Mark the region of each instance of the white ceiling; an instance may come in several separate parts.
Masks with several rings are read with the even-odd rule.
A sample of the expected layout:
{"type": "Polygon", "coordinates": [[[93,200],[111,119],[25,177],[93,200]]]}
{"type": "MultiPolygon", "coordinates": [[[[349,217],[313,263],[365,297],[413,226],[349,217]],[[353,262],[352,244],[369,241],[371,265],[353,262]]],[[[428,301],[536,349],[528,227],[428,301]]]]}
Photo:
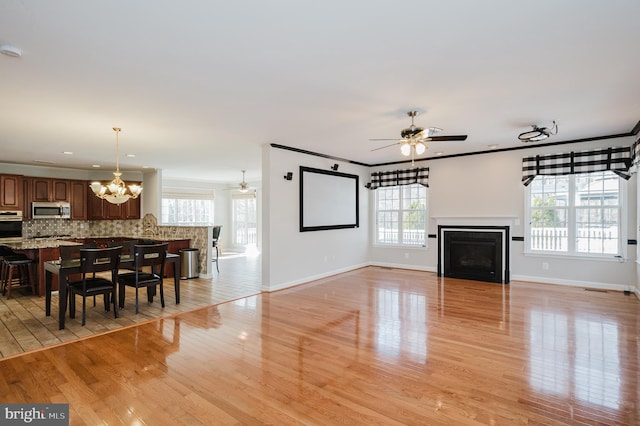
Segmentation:
{"type": "Polygon", "coordinates": [[[404,160],[397,147],[370,152],[385,142],[371,142],[369,138],[394,138],[411,123],[405,112],[418,109],[417,125],[443,127],[442,135],[469,134],[466,142],[432,142],[425,156],[487,150],[492,143],[503,149],[522,145],[516,136],[534,124],[548,126],[556,119],[560,132],[545,142],[556,142],[630,132],[640,119],[640,0],[430,1],[331,0],[313,1],[112,0],[108,1],[46,0],[1,0],[0,5],[0,44],[11,44],[24,51],[20,59],[0,55],[0,122],[1,162],[33,163],[41,159],[58,165],[89,169],[97,162],[105,171],[115,168],[115,126],[120,126],[120,161],[122,170],[141,170],[142,166],[162,169],[164,178],[232,183],[241,181],[241,169],[247,169],[247,181],[260,179],[261,145],[275,143],[370,164],[404,160]]]}

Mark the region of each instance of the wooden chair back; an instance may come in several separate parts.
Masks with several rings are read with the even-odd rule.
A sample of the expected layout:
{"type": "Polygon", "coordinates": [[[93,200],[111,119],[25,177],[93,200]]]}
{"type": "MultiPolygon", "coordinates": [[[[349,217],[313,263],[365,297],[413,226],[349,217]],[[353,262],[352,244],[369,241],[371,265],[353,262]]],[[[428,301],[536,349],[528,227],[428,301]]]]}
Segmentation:
{"type": "Polygon", "coordinates": [[[164,269],[165,260],[168,249],[168,243],[160,243],[162,244],[142,245],[135,245],[134,257],[135,259],[135,266],[137,270],[147,266],[151,267],[153,271],[158,270],[161,274],[164,269]],[[159,270],[155,268],[159,266],[159,270]]]}
{"type": "Polygon", "coordinates": [[[91,273],[109,271],[117,271],[122,247],[116,247],[97,249],[84,249],[80,250],[80,256],[81,262],[80,267],[81,273],[86,274],[91,273]]]}

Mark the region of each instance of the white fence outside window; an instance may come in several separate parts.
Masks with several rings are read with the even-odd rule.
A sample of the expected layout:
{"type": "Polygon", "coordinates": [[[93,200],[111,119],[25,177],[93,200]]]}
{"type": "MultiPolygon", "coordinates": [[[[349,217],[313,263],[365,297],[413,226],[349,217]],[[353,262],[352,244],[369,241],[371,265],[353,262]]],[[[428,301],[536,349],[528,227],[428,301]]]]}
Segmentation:
{"type": "MultiPolygon", "coordinates": [[[[402,243],[408,245],[417,245],[422,246],[426,244],[425,234],[425,230],[413,230],[409,229],[402,232],[402,243]]],[[[382,244],[399,244],[399,233],[398,229],[394,229],[378,228],[378,242],[382,244]]]]}
{"type": "MultiPolygon", "coordinates": [[[[581,228],[576,231],[576,251],[583,253],[609,253],[614,254],[618,252],[618,227],[609,227],[607,228],[581,228]]],[[[568,240],[569,236],[567,228],[531,228],[531,235],[530,248],[534,251],[568,251],[568,240]]]]}

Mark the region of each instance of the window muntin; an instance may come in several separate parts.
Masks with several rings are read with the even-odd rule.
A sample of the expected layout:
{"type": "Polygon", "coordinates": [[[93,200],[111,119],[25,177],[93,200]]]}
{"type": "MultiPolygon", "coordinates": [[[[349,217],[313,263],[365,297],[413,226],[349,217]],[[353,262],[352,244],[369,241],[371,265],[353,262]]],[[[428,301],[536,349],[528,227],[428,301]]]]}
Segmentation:
{"type": "Polygon", "coordinates": [[[375,240],[376,244],[419,246],[426,246],[427,188],[419,184],[398,186],[382,187],[375,190],[376,196],[376,229],[375,240]]]}
{"type": "Polygon", "coordinates": [[[563,176],[537,176],[528,188],[529,217],[528,242],[528,251],[533,252],[561,253],[578,255],[601,256],[622,255],[621,233],[622,223],[622,214],[621,179],[611,171],[605,171],[563,176]]]}

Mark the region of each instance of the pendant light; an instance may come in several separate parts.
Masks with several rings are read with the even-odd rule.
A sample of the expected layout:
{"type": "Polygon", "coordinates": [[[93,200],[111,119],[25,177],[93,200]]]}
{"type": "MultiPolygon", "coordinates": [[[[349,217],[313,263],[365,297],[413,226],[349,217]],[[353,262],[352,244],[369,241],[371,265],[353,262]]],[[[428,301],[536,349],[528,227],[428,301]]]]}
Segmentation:
{"type": "Polygon", "coordinates": [[[143,189],[141,185],[133,184],[127,186],[121,178],[122,173],[119,170],[118,135],[122,128],[114,127],[113,129],[116,134],[116,171],[113,173],[115,177],[108,185],[103,185],[99,182],[96,181],[91,183],[90,187],[96,196],[109,202],[110,203],[119,205],[131,199],[137,198],[141,193],[143,189]]]}

